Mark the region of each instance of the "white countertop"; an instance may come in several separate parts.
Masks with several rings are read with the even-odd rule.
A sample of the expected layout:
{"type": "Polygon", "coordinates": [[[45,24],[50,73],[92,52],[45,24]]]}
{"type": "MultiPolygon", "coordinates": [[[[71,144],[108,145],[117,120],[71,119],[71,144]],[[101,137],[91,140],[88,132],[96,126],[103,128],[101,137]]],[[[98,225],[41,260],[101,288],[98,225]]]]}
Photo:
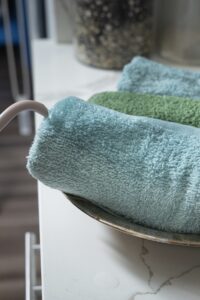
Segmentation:
{"type": "MultiPolygon", "coordinates": [[[[42,273],[43,300],[141,300],[200,300],[200,249],[160,244],[125,235],[97,222],[80,211],[67,200],[61,192],[48,188],[39,182],[39,205],[42,273]]],[[[72,46],[66,45],[57,45],[48,40],[33,41],[34,90],[35,99],[39,100],[49,107],[62,98],[71,95],[81,97],[86,100],[92,94],[105,90],[114,90],[119,76],[118,72],[100,70],[84,66],[75,60],[72,46]]],[[[37,126],[41,118],[36,117],[37,126]]]]}

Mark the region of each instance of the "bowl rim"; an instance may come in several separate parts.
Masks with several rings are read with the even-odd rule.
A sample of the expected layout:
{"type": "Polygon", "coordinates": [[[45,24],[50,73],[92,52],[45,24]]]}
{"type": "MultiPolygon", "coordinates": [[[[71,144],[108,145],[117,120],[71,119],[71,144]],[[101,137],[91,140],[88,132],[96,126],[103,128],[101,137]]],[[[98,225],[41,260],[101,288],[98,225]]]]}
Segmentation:
{"type": "Polygon", "coordinates": [[[193,247],[200,247],[200,235],[196,234],[191,234],[168,232],[150,228],[135,223],[118,215],[116,215],[96,205],[90,201],[84,198],[70,194],[64,192],[64,194],[69,201],[79,209],[86,214],[96,220],[125,234],[152,241],[171,245],[175,245],[193,247]]]}

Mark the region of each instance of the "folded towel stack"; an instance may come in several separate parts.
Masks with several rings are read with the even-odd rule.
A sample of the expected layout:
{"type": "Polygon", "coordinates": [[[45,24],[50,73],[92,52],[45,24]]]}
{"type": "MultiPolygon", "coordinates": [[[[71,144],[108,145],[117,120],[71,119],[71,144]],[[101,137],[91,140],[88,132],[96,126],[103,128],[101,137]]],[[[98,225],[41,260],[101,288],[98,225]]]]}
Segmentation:
{"type": "Polygon", "coordinates": [[[131,115],[140,116],[146,116],[163,120],[180,123],[197,127],[200,127],[200,101],[178,97],[166,96],[151,95],[131,93],[127,92],[104,92],[95,95],[91,97],[88,101],[92,103],[98,104],[117,111],[131,115]]]}
{"type": "Polygon", "coordinates": [[[122,76],[118,84],[118,90],[123,91],[127,91],[145,94],[166,95],[184,97],[194,99],[200,99],[200,72],[193,72],[186,70],[179,69],[167,66],[147,59],[142,57],[135,57],[131,62],[125,66],[123,71],[122,76]]]}
{"type": "Polygon", "coordinates": [[[121,113],[71,97],[56,104],[49,112],[49,116],[43,120],[30,150],[28,161],[28,169],[33,176],[49,186],[71,194],[77,195],[92,201],[96,204],[128,218],[138,223],[154,228],[177,232],[200,233],[200,132],[197,128],[145,117],[131,116],[121,113]]]}

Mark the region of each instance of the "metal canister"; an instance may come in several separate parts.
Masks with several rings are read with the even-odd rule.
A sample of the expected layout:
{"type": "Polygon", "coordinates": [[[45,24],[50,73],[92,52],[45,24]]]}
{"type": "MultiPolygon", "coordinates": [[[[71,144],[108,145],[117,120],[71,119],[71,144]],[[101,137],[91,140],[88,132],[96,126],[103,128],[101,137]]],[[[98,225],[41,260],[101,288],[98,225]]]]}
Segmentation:
{"type": "Polygon", "coordinates": [[[160,57],[173,63],[179,63],[185,65],[200,65],[200,0],[158,0],[155,2],[156,12],[156,28],[155,32],[156,37],[156,41],[155,43],[156,47],[155,51],[160,57]]]}

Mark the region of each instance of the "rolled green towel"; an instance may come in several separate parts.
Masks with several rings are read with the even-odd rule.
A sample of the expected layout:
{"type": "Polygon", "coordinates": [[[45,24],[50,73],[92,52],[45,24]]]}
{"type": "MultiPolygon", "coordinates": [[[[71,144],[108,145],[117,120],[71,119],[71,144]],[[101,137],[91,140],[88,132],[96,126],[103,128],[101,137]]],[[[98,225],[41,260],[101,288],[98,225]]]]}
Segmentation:
{"type": "Polygon", "coordinates": [[[104,92],[95,95],[91,97],[88,101],[95,104],[101,105],[108,108],[124,113],[131,115],[140,116],[146,116],[168,121],[189,125],[197,127],[200,127],[200,101],[198,100],[185,99],[185,98],[169,96],[164,96],[141,94],[132,93],[126,92],[104,92]]]}
{"type": "Polygon", "coordinates": [[[150,227],[175,232],[200,233],[200,130],[194,127],[159,120],[151,118],[131,116],[108,109],[104,107],[89,103],[74,97],[71,97],[57,103],[49,112],[49,116],[43,120],[35,138],[29,154],[27,166],[32,176],[40,180],[45,184],[56,189],[85,198],[102,207],[130,219],[135,222],[150,227]]]}

